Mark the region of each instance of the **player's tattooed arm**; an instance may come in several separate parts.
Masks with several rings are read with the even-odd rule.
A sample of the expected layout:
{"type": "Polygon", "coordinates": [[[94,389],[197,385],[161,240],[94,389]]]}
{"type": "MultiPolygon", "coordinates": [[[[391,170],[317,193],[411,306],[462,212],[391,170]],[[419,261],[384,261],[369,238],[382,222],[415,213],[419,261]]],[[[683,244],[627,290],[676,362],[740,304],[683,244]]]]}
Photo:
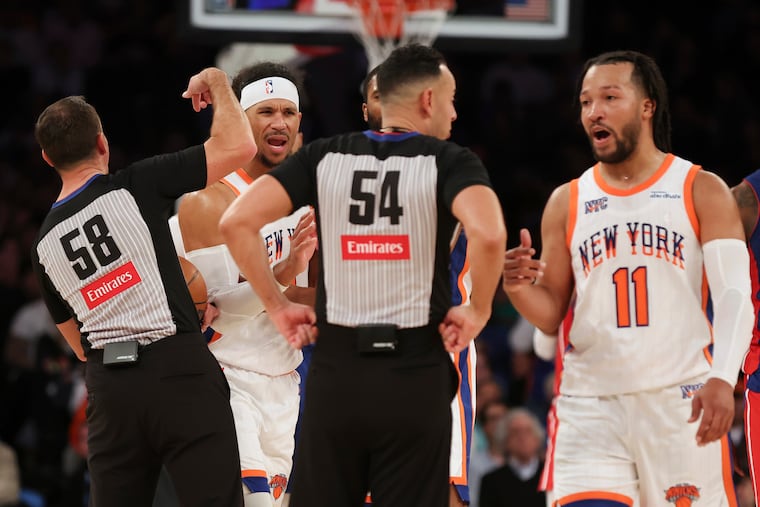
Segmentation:
{"type": "Polygon", "coordinates": [[[745,235],[748,240],[757,225],[758,215],[758,200],[752,188],[746,182],[742,182],[731,189],[733,195],[738,205],[745,235]]]}

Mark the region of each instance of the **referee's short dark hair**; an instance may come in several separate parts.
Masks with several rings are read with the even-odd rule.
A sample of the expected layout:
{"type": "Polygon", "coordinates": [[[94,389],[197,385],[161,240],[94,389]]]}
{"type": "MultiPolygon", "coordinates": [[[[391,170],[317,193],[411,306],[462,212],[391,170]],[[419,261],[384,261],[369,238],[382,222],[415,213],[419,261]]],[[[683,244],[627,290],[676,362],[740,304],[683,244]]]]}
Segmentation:
{"type": "Polygon", "coordinates": [[[97,144],[97,137],[102,131],[101,121],[94,107],[87,102],[83,96],[70,96],[59,100],[48,106],[40,115],[35,125],[34,134],[38,143],[54,167],[59,171],[65,170],[75,164],[91,157],[95,152],[97,144]]]}
{"type": "Polygon", "coordinates": [[[446,64],[445,59],[441,53],[434,48],[419,44],[402,46],[394,50],[385,61],[381,64],[377,74],[377,87],[382,101],[384,97],[390,97],[403,88],[410,84],[438,78],[441,74],[441,66],[446,64]]]}

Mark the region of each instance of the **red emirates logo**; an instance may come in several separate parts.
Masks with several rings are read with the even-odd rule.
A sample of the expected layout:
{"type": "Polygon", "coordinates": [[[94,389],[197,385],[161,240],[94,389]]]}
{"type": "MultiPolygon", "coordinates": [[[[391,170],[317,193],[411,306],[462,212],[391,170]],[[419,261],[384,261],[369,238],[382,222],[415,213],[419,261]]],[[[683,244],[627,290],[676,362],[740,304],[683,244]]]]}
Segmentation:
{"type": "Polygon", "coordinates": [[[359,235],[345,236],[341,236],[342,254],[343,260],[410,260],[409,241],[408,235],[359,235]]]}
{"type": "Polygon", "coordinates": [[[81,293],[88,308],[92,309],[106,301],[123,292],[129,288],[141,282],[140,277],[131,261],[126,264],[109,273],[81,289],[81,293]]]}

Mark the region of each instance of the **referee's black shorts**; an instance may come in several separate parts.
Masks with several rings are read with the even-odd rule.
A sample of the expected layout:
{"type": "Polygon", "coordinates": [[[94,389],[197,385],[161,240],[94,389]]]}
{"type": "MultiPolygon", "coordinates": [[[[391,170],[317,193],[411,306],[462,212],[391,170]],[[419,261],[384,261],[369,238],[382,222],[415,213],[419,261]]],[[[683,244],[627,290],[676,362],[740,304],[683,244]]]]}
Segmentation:
{"type": "Polygon", "coordinates": [[[200,333],[171,336],[139,349],[139,362],[128,366],[103,366],[103,351],[95,350],[88,351],[85,376],[88,393],[87,410],[91,506],[100,507],[151,506],[161,466],[164,462],[183,506],[242,506],[242,491],[239,456],[233,418],[229,402],[229,387],[221,370],[200,333]]]}
{"type": "Polygon", "coordinates": [[[451,426],[450,405],[456,390],[458,379],[449,356],[436,329],[432,326],[396,331],[398,350],[393,353],[365,354],[357,351],[357,329],[319,323],[319,334],[306,381],[304,412],[293,480],[291,507],[361,507],[367,493],[371,492],[373,504],[378,507],[443,507],[448,505],[451,426]]]}

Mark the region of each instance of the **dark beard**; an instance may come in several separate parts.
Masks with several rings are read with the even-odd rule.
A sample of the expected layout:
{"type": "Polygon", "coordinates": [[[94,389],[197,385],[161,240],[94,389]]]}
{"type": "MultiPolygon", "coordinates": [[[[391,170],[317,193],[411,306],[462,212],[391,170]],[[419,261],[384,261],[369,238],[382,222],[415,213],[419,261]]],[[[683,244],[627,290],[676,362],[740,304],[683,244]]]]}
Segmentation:
{"type": "Polygon", "coordinates": [[[279,163],[276,163],[267,157],[263,154],[260,154],[256,156],[260,159],[259,160],[266,168],[271,170],[279,165],[279,163]]]}
{"type": "Polygon", "coordinates": [[[593,137],[589,138],[591,145],[594,158],[600,162],[610,164],[618,164],[623,162],[628,159],[635,150],[637,146],[641,129],[639,124],[632,122],[624,127],[620,138],[611,133],[609,134],[617,140],[615,151],[607,155],[601,156],[595,150],[593,144],[593,137]]]}
{"type": "Polygon", "coordinates": [[[368,114],[367,125],[370,130],[379,131],[382,127],[382,125],[381,118],[368,114]]]}

